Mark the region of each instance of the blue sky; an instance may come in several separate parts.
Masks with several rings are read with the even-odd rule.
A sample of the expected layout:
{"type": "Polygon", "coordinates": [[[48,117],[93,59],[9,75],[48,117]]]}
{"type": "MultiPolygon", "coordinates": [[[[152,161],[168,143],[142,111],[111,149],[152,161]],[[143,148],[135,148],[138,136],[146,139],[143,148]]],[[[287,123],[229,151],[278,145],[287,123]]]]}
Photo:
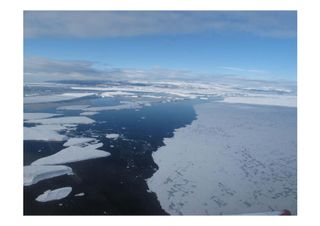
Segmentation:
{"type": "MultiPolygon", "coordinates": [[[[296,12],[290,12],[173,12],[60,12],[25,12],[24,23],[24,53],[27,64],[35,64],[37,67],[25,65],[25,68],[33,68],[27,74],[35,74],[42,69],[39,65],[52,67],[51,73],[58,67],[66,62],[70,64],[82,62],[93,70],[98,70],[102,75],[104,70],[144,70],[148,72],[161,69],[177,71],[187,71],[191,73],[211,75],[215,76],[220,75],[240,76],[246,78],[280,80],[296,80],[297,49],[296,24],[296,12]],[[40,58],[42,63],[38,63],[40,58]]],[[[68,67],[68,73],[72,73],[72,67],[68,67]]],[[[56,76],[56,72],[47,76],[56,76]]]]}

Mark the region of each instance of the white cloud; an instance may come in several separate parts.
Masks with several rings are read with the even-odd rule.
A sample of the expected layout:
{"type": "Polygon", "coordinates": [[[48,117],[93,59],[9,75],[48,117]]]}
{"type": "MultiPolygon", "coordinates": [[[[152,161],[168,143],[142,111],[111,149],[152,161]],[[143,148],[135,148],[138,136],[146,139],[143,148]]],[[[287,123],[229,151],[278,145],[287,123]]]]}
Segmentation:
{"type": "Polygon", "coordinates": [[[75,37],[79,38],[98,37],[126,37],[144,35],[194,33],[203,31],[216,32],[226,31],[231,32],[246,32],[261,36],[282,37],[296,37],[296,13],[292,11],[191,11],[26,11],[24,15],[24,33],[26,38],[39,37],[75,37]]]}

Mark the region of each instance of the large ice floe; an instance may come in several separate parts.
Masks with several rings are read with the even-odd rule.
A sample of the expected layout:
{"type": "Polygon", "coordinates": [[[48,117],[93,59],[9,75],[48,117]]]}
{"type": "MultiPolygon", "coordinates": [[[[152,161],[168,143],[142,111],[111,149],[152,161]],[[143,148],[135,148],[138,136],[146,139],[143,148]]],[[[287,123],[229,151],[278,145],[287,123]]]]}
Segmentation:
{"type": "Polygon", "coordinates": [[[296,96],[289,96],[269,95],[256,95],[252,96],[245,96],[225,97],[223,101],[223,102],[230,103],[241,103],[246,104],[265,105],[281,106],[290,107],[297,107],[297,100],[296,96]]]}
{"type": "Polygon", "coordinates": [[[165,145],[153,153],[153,158],[159,169],[147,182],[150,191],[155,192],[163,209],[172,215],[205,214],[215,215],[224,214],[235,214],[264,212],[287,209],[295,214],[297,210],[296,151],[296,108],[284,108],[280,107],[218,103],[208,103],[194,106],[198,117],[191,125],[176,130],[173,138],[168,138],[164,140],[165,145]]]}
{"type": "Polygon", "coordinates": [[[97,140],[94,138],[90,138],[81,137],[77,138],[70,138],[67,142],[62,145],[66,147],[73,146],[81,146],[82,144],[86,144],[88,143],[97,140]]]}
{"type": "Polygon", "coordinates": [[[82,110],[90,106],[88,105],[70,105],[66,106],[61,106],[56,109],[58,110],[82,110]]]}
{"type": "Polygon", "coordinates": [[[38,126],[28,127],[24,127],[24,140],[31,140],[54,141],[62,141],[67,140],[67,137],[64,135],[59,134],[58,131],[66,130],[68,128],[67,127],[59,125],[36,125],[38,126]]]}
{"type": "Polygon", "coordinates": [[[59,176],[64,175],[72,175],[73,173],[71,168],[67,166],[59,165],[54,165],[50,166],[46,165],[32,165],[28,166],[24,166],[24,186],[29,186],[37,183],[40,181],[59,176]]]}
{"type": "Polygon", "coordinates": [[[45,113],[24,113],[24,120],[32,120],[41,119],[50,118],[56,116],[61,116],[61,114],[45,113]]]}
{"type": "Polygon", "coordinates": [[[30,123],[41,124],[90,124],[95,122],[94,120],[89,118],[85,116],[68,116],[66,117],[58,117],[54,118],[38,119],[29,120],[26,122],[30,123]]]}
{"type": "Polygon", "coordinates": [[[72,189],[72,187],[64,187],[62,188],[61,188],[53,190],[48,190],[43,193],[44,194],[39,195],[36,199],[36,201],[41,202],[47,202],[56,200],[60,200],[66,197],[71,193],[72,189]]]}
{"type": "Polygon", "coordinates": [[[86,144],[88,145],[83,147],[77,145],[68,147],[52,155],[45,157],[39,159],[33,162],[31,165],[53,165],[62,164],[80,161],[97,158],[106,157],[110,155],[111,154],[105,151],[97,149],[103,146],[102,142],[95,144],[86,144]]]}
{"type": "Polygon", "coordinates": [[[95,93],[64,93],[62,94],[45,95],[31,96],[25,96],[24,99],[24,104],[47,103],[50,102],[56,102],[70,100],[79,98],[89,96],[95,95],[95,93]]]}

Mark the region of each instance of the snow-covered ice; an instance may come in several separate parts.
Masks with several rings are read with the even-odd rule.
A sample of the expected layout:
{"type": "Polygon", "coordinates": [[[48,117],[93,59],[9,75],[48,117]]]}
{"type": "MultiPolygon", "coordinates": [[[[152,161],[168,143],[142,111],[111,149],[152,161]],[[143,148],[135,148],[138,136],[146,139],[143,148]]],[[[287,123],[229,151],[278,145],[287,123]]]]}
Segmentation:
{"type": "Polygon", "coordinates": [[[110,134],[106,134],[106,138],[110,139],[114,139],[115,140],[119,138],[121,136],[118,134],[112,133],[110,134]]]}
{"type": "Polygon", "coordinates": [[[234,214],[264,212],[287,209],[295,214],[297,210],[296,145],[296,108],[284,108],[280,107],[218,103],[208,103],[194,106],[198,117],[191,125],[176,130],[173,138],[168,138],[164,140],[165,145],[153,153],[153,158],[159,169],[152,177],[147,180],[148,186],[151,191],[155,192],[163,209],[172,215],[183,214],[234,214]]]}
{"type": "Polygon", "coordinates": [[[31,165],[54,165],[67,163],[80,161],[97,158],[106,157],[110,155],[110,153],[97,149],[103,146],[102,142],[96,144],[88,144],[88,145],[84,147],[78,146],[71,146],[64,149],[52,155],[45,157],[39,159],[33,162],[31,165]]]}
{"type": "Polygon", "coordinates": [[[37,165],[30,165],[28,166],[24,166],[24,186],[29,186],[37,183],[40,181],[59,176],[64,175],[72,175],[73,173],[71,168],[66,166],[60,165],[47,166],[37,165]]]}
{"type": "Polygon", "coordinates": [[[87,112],[88,111],[80,113],[80,115],[85,116],[91,116],[99,113],[97,112],[93,112],[95,111],[87,112]]]}
{"type": "Polygon", "coordinates": [[[41,202],[47,202],[55,200],[60,200],[66,197],[71,193],[72,189],[72,187],[64,187],[62,188],[61,188],[53,190],[48,190],[43,193],[44,194],[39,195],[36,199],[36,201],[41,202]]]}
{"type": "Polygon", "coordinates": [[[65,126],[57,125],[36,125],[38,126],[30,127],[24,127],[24,140],[36,140],[55,141],[63,141],[67,139],[68,138],[64,135],[59,134],[58,131],[66,130],[67,129],[65,126]]]}
{"type": "Polygon", "coordinates": [[[90,124],[95,122],[94,120],[89,118],[85,116],[68,116],[66,117],[60,117],[44,119],[38,119],[30,120],[26,121],[29,123],[44,124],[90,124]]]}
{"type": "Polygon", "coordinates": [[[24,104],[45,103],[52,102],[56,102],[70,100],[79,98],[89,96],[95,95],[95,93],[64,93],[62,94],[47,95],[33,96],[25,96],[24,99],[24,104]]]}
{"type": "Polygon", "coordinates": [[[267,105],[280,106],[293,107],[297,107],[297,97],[295,96],[290,96],[272,95],[261,95],[257,96],[245,96],[225,97],[223,101],[223,102],[230,103],[239,103],[248,104],[267,105]]]}
{"type": "Polygon", "coordinates": [[[24,120],[28,120],[41,119],[50,118],[56,116],[60,116],[61,114],[45,113],[24,113],[24,120]]]}
{"type": "Polygon", "coordinates": [[[75,194],[74,196],[79,197],[84,196],[86,194],[82,192],[82,193],[75,194]]]}
{"type": "Polygon", "coordinates": [[[84,109],[90,106],[88,105],[70,105],[66,106],[61,106],[56,109],[58,110],[86,110],[84,109]]]}
{"type": "Polygon", "coordinates": [[[90,142],[97,140],[94,138],[88,138],[84,137],[81,137],[77,138],[69,138],[67,142],[62,145],[66,147],[79,145],[90,142]]]}

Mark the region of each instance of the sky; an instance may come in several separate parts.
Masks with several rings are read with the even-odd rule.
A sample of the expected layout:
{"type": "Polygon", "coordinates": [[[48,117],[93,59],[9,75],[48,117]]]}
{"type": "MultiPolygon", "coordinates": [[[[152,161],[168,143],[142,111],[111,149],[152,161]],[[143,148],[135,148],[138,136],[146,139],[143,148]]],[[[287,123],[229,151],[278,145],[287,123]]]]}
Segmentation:
{"type": "Polygon", "coordinates": [[[24,60],[25,80],[31,79],[35,81],[69,79],[89,79],[128,78],[146,79],[153,78],[161,79],[172,78],[204,78],[230,76],[252,79],[277,80],[287,80],[296,81],[297,68],[297,16],[295,11],[146,11],[24,11],[24,60]]]}

